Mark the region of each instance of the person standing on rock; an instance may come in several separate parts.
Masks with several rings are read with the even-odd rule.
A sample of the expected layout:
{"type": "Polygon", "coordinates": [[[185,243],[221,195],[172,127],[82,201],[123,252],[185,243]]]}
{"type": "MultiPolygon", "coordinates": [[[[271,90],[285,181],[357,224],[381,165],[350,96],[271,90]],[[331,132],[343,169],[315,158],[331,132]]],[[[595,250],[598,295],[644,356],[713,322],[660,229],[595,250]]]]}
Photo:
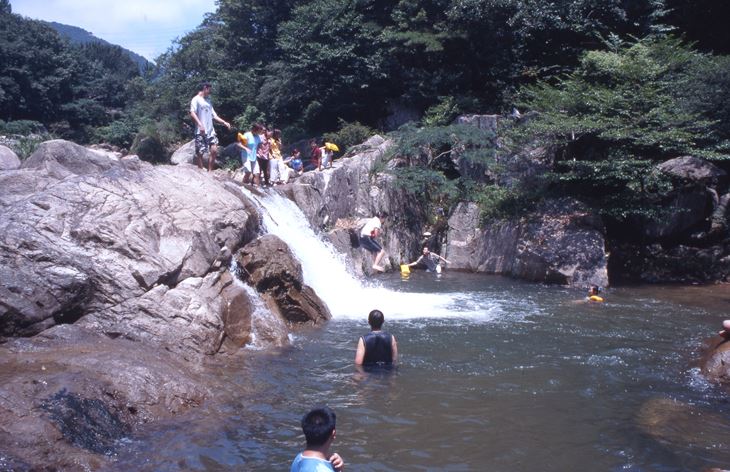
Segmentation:
{"type": "Polygon", "coordinates": [[[384,272],[385,270],[380,264],[385,252],[381,245],[375,240],[380,234],[382,231],[382,224],[381,217],[375,216],[375,217],[368,219],[360,232],[360,236],[359,241],[361,246],[369,252],[373,254],[374,260],[372,267],[375,271],[384,272]]]}
{"type": "Polygon", "coordinates": [[[243,183],[248,184],[253,180],[254,185],[258,186],[260,183],[260,168],[257,156],[258,147],[261,142],[260,135],[263,129],[262,124],[254,123],[249,131],[244,134],[245,143],[241,157],[244,172],[243,183]]]}
{"type": "Polygon", "coordinates": [[[322,407],[313,409],[302,418],[301,425],[306,441],[306,449],[297,455],[290,468],[290,472],[342,472],[344,468],[344,462],[337,452],[330,455],[329,450],[336,436],[336,415],[329,407],[322,407]]]}
{"type": "Polygon", "coordinates": [[[449,261],[438,254],[431,252],[427,246],[423,247],[422,255],[415,261],[407,265],[410,267],[423,263],[426,267],[428,272],[435,272],[440,273],[441,269],[440,262],[449,263],[449,261]]]}
{"type": "Polygon", "coordinates": [[[208,162],[208,170],[212,171],[215,165],[218,149],[217,150],[218,141],[213,123],[214,120],[224,125],[230,130],[231,127],[229,123],[218,116],[215,111],[209,98],[211,91],[211,84],[207,82],[200,83],[199,92],[191,99],[190,110],[190,114],[193,120],[195,127],[195,134],[194,138],[196,159],[199,168],[203,168],[202,156],[206,151],[209,155],[208,162]]]}
{"type": "Polygon", "coordinates": [[[384,314],[379,310],[372,310],[368,316],[368,322],[371,328],[371,332],[366,335],[359,338],[356,352],[355,361],[355,365],[372,366],[380,365],[385,366],[392,365],[397,363],[398,353],[396,337],[389,333],[381,330],[384,320],[384,314]]]}

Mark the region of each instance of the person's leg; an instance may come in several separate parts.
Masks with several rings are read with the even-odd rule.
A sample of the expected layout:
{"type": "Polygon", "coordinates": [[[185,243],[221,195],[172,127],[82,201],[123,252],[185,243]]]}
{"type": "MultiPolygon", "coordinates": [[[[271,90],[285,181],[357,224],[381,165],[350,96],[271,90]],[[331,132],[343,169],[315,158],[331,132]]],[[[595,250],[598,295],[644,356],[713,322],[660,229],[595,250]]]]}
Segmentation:
{"type": "Polygon", "coordinates": [[[215,167],[216,160],[217,156],[217,151],[218,149],[216,144],[212,144],[210,147],[209,157],[208,170],[208,171],[212,171],[215,167]]]}
{"type": "Polygon", "coordinates": [[[202,169],[204,168],[202,158],[202,156],[205,151],[205,137],[197,132],[194,137],[194,141],[195,159],[197,166],[202,169]]]}
{"type": "Polygon", "coordinates": [[[258,160],[254,161],[251,161],[252,171],[253,178],[255,187],[256,186],[260,186],[260,168],[258,162],[258,160]]]}
{"type": "Polygon", "coordinates": [[[384,269],[381,265],[380,263],[382,259],[385,254],[385,252],[382,248],[377,254],[375,257],[374,261],[373,268],[380,271],[384,271],[384,269]]]}
{"type": "Polygon", "coordinates": [[[276,159],[270,159],[269,162],[269,170],[270,180],[271,180],[273,184],[278,184],[280,180],[278,164],[278,160],[276,159]]]}

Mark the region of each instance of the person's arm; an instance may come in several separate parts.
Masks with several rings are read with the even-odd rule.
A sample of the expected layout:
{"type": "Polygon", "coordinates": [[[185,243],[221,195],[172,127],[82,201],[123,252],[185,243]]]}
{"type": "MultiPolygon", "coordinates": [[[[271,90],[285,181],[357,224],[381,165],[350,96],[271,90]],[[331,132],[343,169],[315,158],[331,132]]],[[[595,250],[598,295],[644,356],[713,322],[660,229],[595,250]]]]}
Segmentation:
{"type": "Polygon", "coordinates": [[[444,258],[439,255],[437,255],[441,261],[443,261],[445,263],[451,263],[446,259],[444,258]]]}
{"type": "Polygon", "coordinates": [[[329,461],[335,470],[336,472],[340,472],[344,471],[344,462],[340,455],[337,453],[333,453],[329,459],[329,461]]]}
{"type": "Polygon", "coordinates": [[[420,263],[423,258],[423,256],[420,256],[417,260],[407,265],[410,267],[414,266],[420,263]]]}
{"type": "Polygon", "coordinates": [[[221,118],[216,114],[214,110],[213,111],[213,119],[218,122],[224,125],[225,126],[230,130],[231,126],[230,123],[229,123],[221,118]]]}
{"type": "Polygon", "coordinates": [[[360,337],[358,342],[357,351],[356,349],[355,364],[357,365],[362,365],[364,360],[365,349],[364,344],[362,337],[360,337]]]}
{"type": "Polygon", "coordinates": [[[197,126],[199,131],[203,134],[205,134],[205,129],[203,123],[202,123],[193,109],[191,109],[190,114],[190,115],[197,126]]]}
{"type": "Polygon", "coordinates": [[[398,350],[397,343],[396,339],[394,335],[391,335],[392,341],[391,343],[392,347],[392,355],[393,353],[392,359],[394,364],[396,364],[398,359],[398,350]]]}

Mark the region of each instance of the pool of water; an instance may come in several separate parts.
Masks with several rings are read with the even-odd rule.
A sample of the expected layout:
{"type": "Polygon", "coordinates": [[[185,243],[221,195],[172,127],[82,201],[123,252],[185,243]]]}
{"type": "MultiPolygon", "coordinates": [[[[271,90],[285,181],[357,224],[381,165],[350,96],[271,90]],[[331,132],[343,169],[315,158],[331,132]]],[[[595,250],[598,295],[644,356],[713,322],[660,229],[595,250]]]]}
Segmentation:
{"type": "Polygon", "coordinates": [[[159,423],[127,443],[113,465],[120,470],[158,470],[243,471],[285,470],[304,443],[298,421],[314,405],[328,404],[337,413],[337,437],[333,449],[344,457],[349,471],[678,471],[730,466],[730,404],[727,393],[705,381],[694,366],[702,340],[713,334],[727,315],[730,293],[727,286],[615,288],[605,293],[606,304],[583,303],[583,293],[572,289],[530,284],[501,277],[449,272],[438,276],[417,270],[406,281],[396,274],[381,277],[365,298],[356,296],[350,305],[340,303],[332,321],[321,327],[303,329],[293,335],[291,346],[276,350],[250,350],[239,358],[211,368],[239,393],[169,422],[159,423]],[[385,329],[397,336],[402,362],[390,373],[364,373],[352,365],[358,336],[367,332],[366,314],[378,307],[386,316],[385,329]],[[675,400],[685,413],[656,424],[646,418],[646,405],[659,400],[675,400]]]}

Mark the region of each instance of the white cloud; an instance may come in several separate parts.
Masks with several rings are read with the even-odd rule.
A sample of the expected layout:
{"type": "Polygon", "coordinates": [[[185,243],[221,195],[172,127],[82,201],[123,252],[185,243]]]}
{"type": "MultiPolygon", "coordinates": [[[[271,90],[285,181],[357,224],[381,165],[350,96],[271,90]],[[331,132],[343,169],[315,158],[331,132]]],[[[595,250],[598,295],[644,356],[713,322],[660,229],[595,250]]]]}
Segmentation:
{"type": "Polygon", "coordinates": [[[109,42],[120,45],[151,59],[166,51],[174,39],[192,30],[202,22],[205,14],[215,10],[215,0],[106,0],[11,0],[12,11],[31,18],[57,22],[80,27],[109,42]]]}

